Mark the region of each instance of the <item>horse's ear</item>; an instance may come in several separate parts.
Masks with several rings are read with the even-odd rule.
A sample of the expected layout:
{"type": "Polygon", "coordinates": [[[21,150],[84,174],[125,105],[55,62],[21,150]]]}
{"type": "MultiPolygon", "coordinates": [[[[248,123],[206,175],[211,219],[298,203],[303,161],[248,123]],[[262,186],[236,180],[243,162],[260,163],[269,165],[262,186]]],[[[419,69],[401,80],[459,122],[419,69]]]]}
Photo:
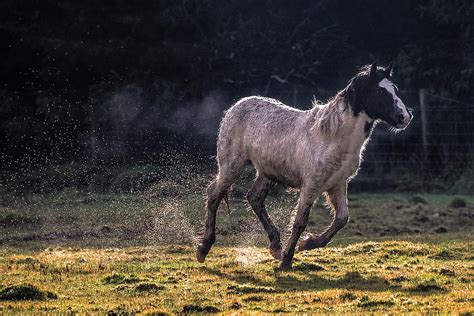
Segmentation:
{"type": "Polygon", "coordinates": [[[375,77],[377,70],[377,63],[376,61],[371,65],[370,72],[370,77],[373,78],[375,77]]]}
{"type": "Polygon", "coordinates": [[[388,66],[385,68],[385,72],[387,76],[387,77],[391,77],[393,73],[393,64],[391,61],[388,66]]]}

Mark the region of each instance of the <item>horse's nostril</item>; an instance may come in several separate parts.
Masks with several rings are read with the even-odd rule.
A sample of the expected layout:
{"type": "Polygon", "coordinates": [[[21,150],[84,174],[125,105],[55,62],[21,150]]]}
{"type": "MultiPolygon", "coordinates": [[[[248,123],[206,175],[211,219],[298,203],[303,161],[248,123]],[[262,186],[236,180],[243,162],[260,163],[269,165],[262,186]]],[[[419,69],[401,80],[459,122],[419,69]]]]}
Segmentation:
{"type": "Polygon", "coordinates": [[[399,122],[403,122],[404,120],[404,115],[402,114],[398,114],[397,117],[397,121],[399,122]]]}

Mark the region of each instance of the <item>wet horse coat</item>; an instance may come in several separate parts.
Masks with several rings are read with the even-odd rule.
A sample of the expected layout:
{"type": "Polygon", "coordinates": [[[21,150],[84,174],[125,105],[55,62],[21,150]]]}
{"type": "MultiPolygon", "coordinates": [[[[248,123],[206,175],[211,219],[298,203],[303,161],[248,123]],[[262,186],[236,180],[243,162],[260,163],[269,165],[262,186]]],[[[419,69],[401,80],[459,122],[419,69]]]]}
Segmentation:
{"type": "Polygon", "coordinates": [[[306,250],[325,246],[331,239],[347,222],[349,217],[347,205],[347,183],[358,171],[363,151],[375,122],[383,120],[395,128],[405,128],[411,120],[411,115],[396,93],[396,88],[390,80],[391,66],[386,69],[379,68],[374,64],[370,67],[366,67],[351,80],[346,88],[340,92],[325,105],[316,105],[308,111],[303,111],[287,106],[276,100],[257,96],[241,99],[227,111],[221,123],[217,146],[218,174],[208,188],[206,205],[207,213],[205,230],[196,253],[198,261],[203,262],[215,239],[215,220],[217,207],[230,186],[240,174],[245,165],[251,164],[257,169],[257,178],[247,194],[247,198],[268,235],[270,242],[270,251],[275,258],[282,260],[282,268],[290,268],[297,242],[307,225],[309,213],[315,199],[322,193],[326,193],[328,204],[334,209],[334,218],[329,227],[319,235],[312,234],[300,243],[299,250],[306,250]],[[272,185],[277,182],[300,190],[290,237],[283,252],[278,230],[273,223],[265,208],[264,201],[272,185]]]}

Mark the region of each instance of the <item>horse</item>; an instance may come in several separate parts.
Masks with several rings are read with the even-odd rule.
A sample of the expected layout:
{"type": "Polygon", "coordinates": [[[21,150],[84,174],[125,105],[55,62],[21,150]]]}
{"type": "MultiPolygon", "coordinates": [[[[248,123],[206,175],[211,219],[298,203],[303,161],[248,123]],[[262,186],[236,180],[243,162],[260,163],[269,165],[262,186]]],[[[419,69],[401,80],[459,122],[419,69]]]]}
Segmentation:
{"type": "Polygon", "coordinates": [[[406,128],[413,117],[411,112],[400,99],[396,85],[392,81],[392,64],[380,68],[376,62],[361,68],[345,87],[325,104],[314,102],[313,107],[305,111],[288,106],[274,99],[258,96],[247,97],[238,101],[226,111],[220,125],[217,143],[218,173],[207,188],[205,229],[197,244],[196,259],[202,264],[215,241],[216,212],[221,201],[246,165],[253,165],[257,173],[255,181],[246,195],[248,202],[261,223],[269,238],[271,255],[276,259],[281,260],[281,269],[291,269],[296,245],[307,225],[310,210],[316,198],[323,193],[332,211],[332,223],[320,234],[309,234],[298,244],[298,250],[308,250],[326,246],[332,238],[349,220],[347,193],[348,182],[358,173],[365,147],[376,124],[381,121],[387,123],[391,129],[397,132],[406,128]],[[299,190],[298,200],[291,225],[291,233],[284,250],[280,238],[280,233],[267,212],[264,202],[269,191],[276,182],[299,190]]]}

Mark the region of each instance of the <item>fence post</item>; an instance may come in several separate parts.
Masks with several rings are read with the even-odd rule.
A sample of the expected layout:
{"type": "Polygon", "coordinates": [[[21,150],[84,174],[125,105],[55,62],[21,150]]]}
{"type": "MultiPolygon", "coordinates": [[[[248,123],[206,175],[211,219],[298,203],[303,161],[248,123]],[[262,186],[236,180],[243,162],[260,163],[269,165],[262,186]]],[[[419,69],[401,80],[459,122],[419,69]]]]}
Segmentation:
{"type": "Polygon", "coordinates": [[[427,129],[427,124],[428,126],[426,111],[426,89],[419,89],[419,98],[420,106],[421,124],[422,140],[423,152],[423,161],[426,163],[428,155],[428,150],[427,129]]]}

